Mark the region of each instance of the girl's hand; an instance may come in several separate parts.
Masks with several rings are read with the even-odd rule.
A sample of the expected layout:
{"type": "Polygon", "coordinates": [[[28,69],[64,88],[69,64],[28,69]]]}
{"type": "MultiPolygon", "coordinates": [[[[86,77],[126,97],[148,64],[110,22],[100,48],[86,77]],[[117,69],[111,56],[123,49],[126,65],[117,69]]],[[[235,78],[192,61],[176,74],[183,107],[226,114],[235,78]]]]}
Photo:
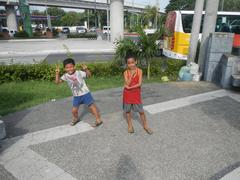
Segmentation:
{"type": "Polygon", "coordinates": [[[82,67],[84,71],[88,69],[88,68],[85,64],[81,64],[81,68],[82,67]]]}

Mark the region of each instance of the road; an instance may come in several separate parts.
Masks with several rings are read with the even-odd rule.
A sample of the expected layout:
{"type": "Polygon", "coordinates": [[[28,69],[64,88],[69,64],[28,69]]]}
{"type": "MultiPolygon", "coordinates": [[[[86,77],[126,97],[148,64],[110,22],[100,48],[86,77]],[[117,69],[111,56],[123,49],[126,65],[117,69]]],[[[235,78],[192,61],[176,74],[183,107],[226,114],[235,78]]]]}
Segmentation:
{"type": "Polygon", "coordinates": [[[98,40],[74,39],[46,39],[38,40],[34,39],[32,40],[18,40],[0,41],[0,63],[4,64],[19,63],[30,64],[41,61],[46,59],[48,63],[53,63],[62,60],[66,57],[69,52],[76,60],[86,61],[107,60],[112,59],[114,52],[114,45],[108,41],[98,40]]]}

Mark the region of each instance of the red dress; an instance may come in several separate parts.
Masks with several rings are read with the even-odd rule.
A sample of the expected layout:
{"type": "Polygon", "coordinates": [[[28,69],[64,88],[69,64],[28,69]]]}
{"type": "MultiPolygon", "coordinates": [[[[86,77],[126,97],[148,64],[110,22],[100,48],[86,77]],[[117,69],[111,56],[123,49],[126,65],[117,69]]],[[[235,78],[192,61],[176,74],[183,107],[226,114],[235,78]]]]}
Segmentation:
{"type": "MultiPolygon", "coordinates": [[[[141,87],[139,87],[132,89],[128,89],[124,88],[123,93],[123,103],[126,104],[142,104],[141,95],[141,87]]],[[[139,70],[137,67],[136,74],[132,79],[129,85],[129,87],[131,87],[139,83],[139,70]]],[[[127,73],[128,79],[129,79],[131,75],[129,71],[127,69],[127,73]]]]}

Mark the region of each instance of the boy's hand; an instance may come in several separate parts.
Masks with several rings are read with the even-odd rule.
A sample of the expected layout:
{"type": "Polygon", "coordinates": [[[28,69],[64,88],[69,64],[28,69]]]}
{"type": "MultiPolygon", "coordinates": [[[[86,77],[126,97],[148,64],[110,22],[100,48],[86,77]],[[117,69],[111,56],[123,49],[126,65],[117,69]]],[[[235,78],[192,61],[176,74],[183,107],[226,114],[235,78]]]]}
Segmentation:
{"type": "Polygon", "coordinates": [[[133,78],[135,76],[136,72],[136,71],[132,72],[131,73],[130,79],[131,78],[133,78]]]}
{"type": "Polygon", "coordinates": [[[87,70],[88,68],[85,64],[81,64],[81,67],[84,69],[82,70],[87,70]]]}
{"type": "Polygon", "coordinates": [[[56,64],[56,71],[55,69],[56,74],[59,74],[60,72],[59,64],[56,64]]]}
{"type": "Polygon", "coordinates": [[[127,89],[132,89],[127,85],[123,86],[127,89]]]}

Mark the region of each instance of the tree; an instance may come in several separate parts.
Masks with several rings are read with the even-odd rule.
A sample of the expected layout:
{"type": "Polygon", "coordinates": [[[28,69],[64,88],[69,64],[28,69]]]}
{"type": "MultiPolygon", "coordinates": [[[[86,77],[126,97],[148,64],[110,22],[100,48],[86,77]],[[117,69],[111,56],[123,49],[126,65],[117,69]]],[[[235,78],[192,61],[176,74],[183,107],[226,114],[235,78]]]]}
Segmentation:
{"type": "Polygon", "coordinates": [[[33,15],[45,15],[45,13],[41,11],[37,10],[34,10],[30,13],[33,15]]]}
{"type": "Polygon", "coordinates": [[[240,0],[220,0],[219,10],[221,10],[222,8],[222,2],[224,2],[223,6],[223,11],[240,11],[240,0]]]}
{"type": "Polygon", "coordinates": [[[65,14],[61,19],[61,25],[66,26],[73,26],[80,25],[81,23],[81,19],[82,19],[80,14],[75,12],[69,12],[65,14]]]}
{"type": "Polygon", "coordinates": [[[158,32],[150,36],[145,34],[143,30],[141,28],[139,31],[140,37],[139,35],[139,40],[138,42],[134,42],[130,39],[126,38],[121,40],[117,42],[117,46],[116,53],[115,55],[116,59],[121,60],[125,59],[128,54],[134,54],[138,58],[141,60],[145,61],[147,65],[147,78],[150,79],[151,71],[150,72],[151,66],[151,62],[152,58],[156,55],[158,51],[158,47],[156,43],[157,40],[162,36],[164,32],[164,27],[160,28],[158,32]]]}
{"type": "MultiPolygon", "coordinates": [[[[172,11],[175,10],[180,10],[178,9],[185,10],[194,10],[196,0],[170,0],[170,1],[166,8],[166,12],[172,11]]],[[[240,0],[225,0],[220,0],[219,10],[221,10],[222,8],[222,2],[224,1],[223,11],[239,11],[240,9],[240,0]]]]}
{"type": "MultiPolygon", "coordinates": [[[[54,16],[63,17],[66,13],[63,9],[56,7],[50,7],[46,9],[48,10],[47,11],[49,15],[54,16]]],[[[46,11],[43,12],[46,14],[46,11]]]]}
{"type": "Polygon", "coordinates": [[[154,6],[146,6],[145,11],[144,9],[143,15],[144,25],[147,25],[148,27],[149,23],[153,24],[155,20],[157,12],[157,8],[154,6]]]}
{"type": "Polygon", "coordinates": [[[169,4],[166,7],[166,12],[172,11],[175,10],[194,10],[195,4],[195,0],[170,0],[169,4]]]}

